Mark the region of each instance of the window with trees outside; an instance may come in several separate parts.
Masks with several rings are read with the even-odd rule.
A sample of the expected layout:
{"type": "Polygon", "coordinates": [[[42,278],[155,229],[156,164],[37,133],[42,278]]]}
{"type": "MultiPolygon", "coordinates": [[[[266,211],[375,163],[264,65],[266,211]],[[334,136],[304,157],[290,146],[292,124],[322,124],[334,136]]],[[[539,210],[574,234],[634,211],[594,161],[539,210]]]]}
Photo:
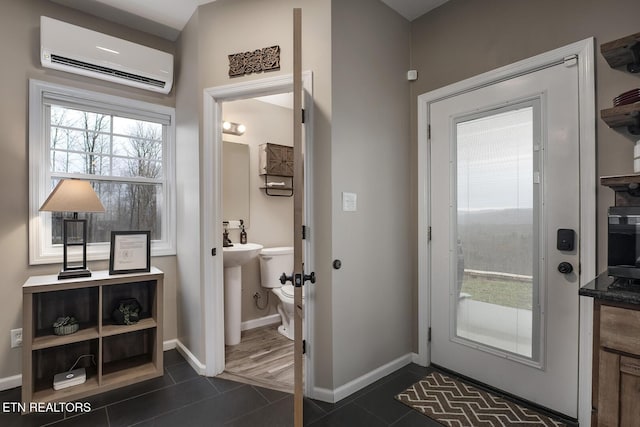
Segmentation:
{"type": "Polygon", "coordinates": [[[62,255],[62,220],[68,213],[39,212],[39,208],[60,179],[75,178],[89,180],[105,208],[105,213],[78,213],[79,217],[88,219],[88,259],[108,259],[111,231],[146,230],[151,231],[152,255],[164,255],[175,254],[174,198],[173,189],[174,166],[173,162],[174,108],[31,80],[30,85],[30,212],[30,264],[60,262],[62,255]]]}

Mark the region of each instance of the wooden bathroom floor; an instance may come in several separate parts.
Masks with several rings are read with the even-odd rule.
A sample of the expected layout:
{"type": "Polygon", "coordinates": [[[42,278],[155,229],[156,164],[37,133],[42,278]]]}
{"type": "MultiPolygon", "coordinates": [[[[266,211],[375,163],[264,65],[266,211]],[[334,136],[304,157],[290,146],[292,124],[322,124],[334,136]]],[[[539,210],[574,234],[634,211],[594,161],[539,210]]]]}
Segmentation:
{"type": "Polygon", "coordinates": [[[277,330],[278,325],[270,325],[241,332],[241,342],[237,346],[225,346],[225,371],[217,377],[291,393],[293,392],[294,376],[293,355],[294,349],[293,342],[280,334],[277,330]]]}

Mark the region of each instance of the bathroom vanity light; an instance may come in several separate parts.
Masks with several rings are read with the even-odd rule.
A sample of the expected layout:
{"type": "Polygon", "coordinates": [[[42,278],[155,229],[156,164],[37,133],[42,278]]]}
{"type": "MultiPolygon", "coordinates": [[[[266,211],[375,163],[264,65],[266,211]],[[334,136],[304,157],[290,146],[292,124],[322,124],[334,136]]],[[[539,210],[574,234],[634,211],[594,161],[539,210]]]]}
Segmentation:
{"type": "Polygon", "coordinates": [[[242,124],[233,122],[223,121],[222,125],[223,131],[223,133],[235,135],[239,136],[245,133],[246,129],[246,126],[242,124]]]}
{"type": "Polygon", "coordinates": [[[60,279],[83,277],[90,277],[91,273],[87,268],[86,255],[87,219],[78,219],[78,212],[104,212],[105,209],[91,185],[89,181],[74,179],[64,179],[59,182],[41,207],[39,211],[60,212],[73,212],[73,219],[64,218],[63,223],[63,268],[58,277],[60,279]],[[82,260],[75,263],[68,261],[68,250],[70,246],[82,247],[82,260]]]}

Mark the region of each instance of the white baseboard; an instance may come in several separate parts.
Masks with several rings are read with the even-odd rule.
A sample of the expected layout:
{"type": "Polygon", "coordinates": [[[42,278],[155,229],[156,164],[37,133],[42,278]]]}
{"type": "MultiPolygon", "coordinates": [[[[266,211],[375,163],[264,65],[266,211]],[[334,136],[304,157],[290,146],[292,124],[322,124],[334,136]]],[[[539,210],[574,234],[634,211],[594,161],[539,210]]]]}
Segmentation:
{"type": "Polygon", "coordinates": [[[177,339],[171,339],[173,340],[168,340],[163,342],[163,351],[166,351],[174,349],[177,347],[177,339]]]}
{"type": "Polygon", "coordinates": [[[411,353],[411,355],[412,363],[425,367],[428,365],[428,364],[424,362],[418,353],[411,353]]]}
{"type": "Polygon", "coordinates": [[[18,375],[10,376],[11,377],[0,378],[0,391],[8,390],[13,388],[20,387],[22,384],[22,376],[23,375],[19,374],[18,375]]]}
{"type": "Polygon", "coordinates": [[[312,391],[311,395],[307,396],[308,397],[317,400],[330,403],[335,403],[334,396],[334,391],[330,389],[319,387],[314,387],[312,391]]]}
{"type": "Polygon", "coordinates": [[[179,340],[175,340],[175,347],[177,351],[181,354],[193,369],[200,375],[205,375],[206,371],[206,366],[200,362],[190,350],[182,344],[179,340]]]}
{"type": "Polygon", "coordinates": [[[326,402],[333,403],[337,402],[362,389],[389,374],[412,362],[414,353],[410,353],[396,359],[345,384],[333,390],[314,386],[312,398],[326,402]]]}
{"type": "MultiPolygon", "coordinates": [[[[344,398],[369,385],[381,378],[410,363],[417,358],[417,354],[411,353],[400,357],[380,367],[333,390],[319,387],[314,387],[312,393],[312,398],[326,402],[334,403],[344,398]]],[[[206,370],[206,366],[199,361],[188,348],[183,345],[178,339],[163,341],[163,350],[167,351],[175,348],[199,375],[205,375],[206,370]]],[[[22,385],[22,375],[9,376],[11,377],[0,378],[0,391],[11,389],[22,385]]],[[[259,321],[265,321],[273,315],[254,320],[259,321]]],[[[279,322],[280,316],[275,315],[279,322]]],[[[264,325],[271,324],[266,322],[264,325]]]]}
{"type": "Polygon", "coordinates": [[[241,323],[241,330],[243,331],[252,329],[273,324],[281,323],[281,316],[277,313],[250,320],[241,323]]]}

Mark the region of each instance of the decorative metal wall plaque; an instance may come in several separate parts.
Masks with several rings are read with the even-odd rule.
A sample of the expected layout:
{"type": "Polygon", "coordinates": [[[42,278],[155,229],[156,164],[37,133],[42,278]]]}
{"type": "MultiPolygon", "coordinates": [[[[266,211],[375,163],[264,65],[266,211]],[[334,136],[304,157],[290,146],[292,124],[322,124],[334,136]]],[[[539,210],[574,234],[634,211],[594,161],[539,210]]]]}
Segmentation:
{"type": "Polygon", "coordinates": [[[229,77],[236,77],[259,72],[280,70],[280,47],[276,45],[252,51],[228,55],[229,61],[229,77]]]}

